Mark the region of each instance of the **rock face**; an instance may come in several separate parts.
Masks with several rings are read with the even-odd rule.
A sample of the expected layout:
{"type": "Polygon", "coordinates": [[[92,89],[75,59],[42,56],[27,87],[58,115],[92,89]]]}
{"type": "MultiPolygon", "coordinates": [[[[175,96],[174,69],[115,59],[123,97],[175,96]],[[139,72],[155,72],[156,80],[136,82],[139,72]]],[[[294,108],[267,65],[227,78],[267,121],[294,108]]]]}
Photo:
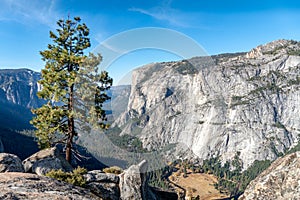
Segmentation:
{"type": "Polygon", "coordinates": [[[295,152],[284,157],[280,158],[273,162],[271,166],[262,173],[254,180],[249,184],[244,193],[239,199],[242,200],[250,200],[254,199],[263,200],[271,200],[276,199],[280,200],[291,199],[300,199],[300,152],[295,152]]]}
{"type": "Polygon", "coordinates": [[[145,160],[140,163],[141,164],[135,165],[133,165],[126,170],[121,174],[119,175],[120,179],[120,183],[119,185],[120,189],[121,197],[122,200],[142,199],[146,199],[148,200],[152,199],[156,199],[156,197],[151,191],[148,187],[145,176],[143,173],[146,172],[147,164],[145,160]]]}
{"type": "Polygon", "coordinates": [[[220,155],[224,161],[232,158],[239,151],[245,169],[255,160],[276,159],[279,153],[294,146],[298,143],[298,135],[300,131],[300,103],[299,99],[300,95],[299,85],[300,81],[300,43],[286,40],[279,40],[268,44],[259,46],[248,53],[228,54],[209,57],[201,57],[182,61],[150,64],[133,71],[131,92],[127,109],[116,121],[114,125],[122,129],[122,134],[133,134],[141,139],[144,147],[150,150],[162,149],[171,144],[181,144],[191,150],[198,158],[203,159],[220,155]]]}
{"type": "Polygon", "coordinates": [[[105,173],[100,170],[92,170],[94,171],[90,171],[85,175],[84,175],[86,179],[87,182],[108,182],[117,183],[118,185],[119,181],[119,177],[117,175],[109,173],[105,173]]]}
{"type": "Polygon", "coordinates": [[[89,190],[98,196],[106,200],[119,200],[120,198],[120,193],[118,185],[114,183],[96,182],[91,182],[93,183],[88,183],[87,186],[89,190]]]}
{"type": "Polygon", "coordinates": [[[146,176],[145,178],[145,173],[147,169],[147,163],[144,159],[139,165],[133,165],[126,170],[118,176],[114,174],[104,173],[102,171],[98,170],[89,171],[85,176],[87,183],[86,187],[92,191],[96,195],[104,199],[111,200],[116,200],[120,199],[125,200],[133,200],[138,199],[153,200],[157,199],[157,197],[148,186],[146,176]]]}
{"type": "Polygon", "coordinates": [[[65,171],[70,171],[73,169],[72,168],[67,162],[60,154],[59,150],[55,147],[52,148],[46,149],[45,149],[38,152],[26,159],[22,162],[25,170],[25,172],[30,172],[35,173],[39,175],[45,175],[45,174],[53,169],[56,170],[61,169],[65,171]]]}
{"type": "Polygon", "coordinates": [[[46,177],[39,176],[34,174],[18,173],[0,173],[0,199],[6,200],[17,199],[45,200],[54,199],[70,200],[73,199],[92,200],[101,199],[93,194],[88,190],[78,187],[62,182],[46,177]]]}
{"type": "Polygon", "coordinates": [[[27,69],[5,69],[0,71],[0,100],[9,102],[29,108],[36,107],[40,106],[43,102],[43,100],[39,99],[36,94],[40,87],[37,82],[40,78],[40,73],[27,69]]]}
{"type": "Polygon", "coordinates": [[[0,153],[0,173],[7,172],[24,172],[24,167],[23,169],[22,161],[16,155],[4,153],[0,153]]]}
{"type": "Polygon", "coordinates": [[[98,196],[102,197],[104,199],[112,200],[116,200],[120,199],[119,181],[119,177],[117,175],[113,174],[107,174],[99,170],[92,170],[94,171],[90,171],[85,175],[84,176],[86,180],[87,184],[86,188],[87,186],[92,192],[98,196]]]}

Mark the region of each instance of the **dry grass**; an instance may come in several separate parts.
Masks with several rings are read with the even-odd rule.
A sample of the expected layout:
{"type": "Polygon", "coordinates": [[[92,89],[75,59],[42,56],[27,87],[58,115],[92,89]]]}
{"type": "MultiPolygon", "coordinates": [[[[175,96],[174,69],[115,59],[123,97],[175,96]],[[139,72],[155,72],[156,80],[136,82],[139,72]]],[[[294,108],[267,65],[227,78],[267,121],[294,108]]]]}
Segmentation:
{"type": "Polygon", "coordinates": [[[207,174],[201,173],[194,174],[188,173],[188,177],[184,178],[182,174],[179,176],[175,176],[176,172],[175,172],[168,178],[172,181],[177,184],[186,189],[187,193],[187,197],[190,193],[194,197],[195,197],[199,194],[201,200],[208,200],[224,198],[228,197],[227,195],[223,194],[222,194],[217,190],[215,188],[213,184],[217,182],[217,178],[215,176],[207,174]]]}

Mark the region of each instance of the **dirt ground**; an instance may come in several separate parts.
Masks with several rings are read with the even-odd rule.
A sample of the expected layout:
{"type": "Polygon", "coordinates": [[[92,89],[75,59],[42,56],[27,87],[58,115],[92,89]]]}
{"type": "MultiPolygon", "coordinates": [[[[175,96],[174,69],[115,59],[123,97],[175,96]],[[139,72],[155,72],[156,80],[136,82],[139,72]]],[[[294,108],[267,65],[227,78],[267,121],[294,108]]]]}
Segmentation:
{"type": "Polygon", "coordinates": [[[217,178],[215,176],[207,174],[202,173],[198,173],[196,174],[187,174],[188,177],[184,178],[182,174],[179,176],[175,176],[175,174],[172,174],[169,178],[171,181],[179,185],[187,190],[187,195],[191,192],[192,192],[192,196],[195,197],[199,195],[201,200],[207,200],[218,199],[228,197],[227,195],[223,194],[222,194],[217,190],[215,188],[213,184],[217,182],[217,178]]]}

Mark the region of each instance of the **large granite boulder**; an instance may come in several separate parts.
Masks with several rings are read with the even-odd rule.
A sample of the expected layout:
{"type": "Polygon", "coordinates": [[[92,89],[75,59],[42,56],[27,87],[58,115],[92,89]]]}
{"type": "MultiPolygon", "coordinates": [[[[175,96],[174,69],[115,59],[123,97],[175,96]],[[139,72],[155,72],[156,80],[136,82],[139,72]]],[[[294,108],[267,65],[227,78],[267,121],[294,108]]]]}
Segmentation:
{"type": "Polygon", "coordinates": [[[145,174],[147,167],[147,161],[143,160],[142,162],[137,165],[132,165],[121,174],[119,175],[120,179],[119,187],[120,187],[120,196],[122,200],[143,199],[148,200],[153,199],[157,199],[156,197],[148,186],[147,181],[146,174],[145,174]]]}
{"type": "Polygon", "coordinates": [[[84,175],[85,178],[87,183],[86,187],[92,191],[96,195],[108,200],[116,200],[120,199],[119,181],[119,177],[115,174],[105,173],[100,170],[93,170],[84,175]]]}
{"type": "Polygon", "coordinates": [[[98,196],[106,200],[119,200],[120,198],[120,192],[118,184],[114,183],[106,182],[91,182],[93,183],[88,183],[86,187],[93,193],[98,196]]]}
{"type": "Polygon", "coordinates": [[[0,199],[5,200],[17,199],[20,200],[26,199],[35,200],[47,200],[52,199],[69,200],[73,199],[88,200],[97,200],[102,199],[91,193],[89,190],[74,186],[64,182],[58,181],[54,179],[48,177],[40,176],[34,174],[10,172],[11,173],[0,173],[0,199]]]}
{"type": "Polygon", "coordinates": [[[300,152],[297,152],[290,154],[278,159],[274,162],[273,162],[271,166],[264,171],[254,180],[249,184],[244,193],[239,199],[242,200],[251,200],[255,199],[260,200],[273,200],[300,199],[300,152]]]}
{"type": "Polygon", "coordinates": [[[84,175],[85,178],[88,183],[91,182],[110,182],[118,184],[119,182],[119,177],[117,175],[109,173],[104,173],[103,171],[99,170],[92,170],[94,171],[89,171],[88,173],[84,175]]]}
{"type": "Polygon", "coordinates": [[[65,160],[63,156],[61,156],[59,151],[58,148],[54,147],[42,150],[34,154],[26,159],[22,162],[24,167],[25,172],[30,172],[35,173],[39,175],[44,175],[48,172],[52,170],[57,170],[61,169],[64,171],[72,171],[72,166],[65,160]]]}
{"type": "Polygon", "coordinates": [[[0,173],[7,172],[24,172],[24,167],[23,169],[22,161],[16,155],[5,153],[0,153],[0,173]]]}

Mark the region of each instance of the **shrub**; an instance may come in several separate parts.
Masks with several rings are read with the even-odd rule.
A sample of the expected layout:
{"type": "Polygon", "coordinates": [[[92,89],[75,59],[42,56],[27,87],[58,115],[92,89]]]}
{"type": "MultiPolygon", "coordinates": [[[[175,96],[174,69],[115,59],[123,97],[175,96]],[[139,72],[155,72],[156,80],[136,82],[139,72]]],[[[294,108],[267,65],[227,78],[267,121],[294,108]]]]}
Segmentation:
{"type": "Polygon", "coordinates": [[[84,168],[79,167],[75,169],[74,168],[73,172],[65,172],[60,169],[58,170],[52,170],[46,174],[46,176],[62,181],[75,185],[83,187],[86,183],[86,179],[82,176],[87,173],[87,170],[84,168]]]}
{"type": "Polygon", "coordinates": [[[102,170],[106,173],[120,174],[124,171],[119,167],[117,166],[113,166],[108,168],[106,168],[102,170]]]}

